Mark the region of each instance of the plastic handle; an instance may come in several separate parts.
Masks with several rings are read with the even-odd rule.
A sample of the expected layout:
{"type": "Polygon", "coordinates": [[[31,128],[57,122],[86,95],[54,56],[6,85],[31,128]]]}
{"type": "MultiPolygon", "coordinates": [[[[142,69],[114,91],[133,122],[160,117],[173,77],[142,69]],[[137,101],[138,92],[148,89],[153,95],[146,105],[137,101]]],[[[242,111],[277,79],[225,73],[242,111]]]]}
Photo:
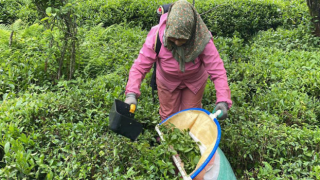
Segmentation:
{"type": "Polygon", "coordinates": [[[220,110],[216,111],[215,113],[211,113],[210,116],[212,119],[216,118],[221,114],[219,113],[224,113],[220,110]]]}
{"type": "Polygon", "coordinates": [[[129,112],[134,113],[136,109],[136,105],[135,104],[131,104],[130,107],[130,108],[129,112]]]}

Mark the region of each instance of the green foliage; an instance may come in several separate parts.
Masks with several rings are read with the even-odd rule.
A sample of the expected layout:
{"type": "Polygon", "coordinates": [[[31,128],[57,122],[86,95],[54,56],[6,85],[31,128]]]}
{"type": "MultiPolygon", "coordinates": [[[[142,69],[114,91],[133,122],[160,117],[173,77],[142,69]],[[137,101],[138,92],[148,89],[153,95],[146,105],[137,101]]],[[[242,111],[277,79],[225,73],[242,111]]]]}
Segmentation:
{"type": "Polygon", "coordinates": [[[288,30],[283,28],[279,28],[276,30],[270,29],[270,30],[258,33],[256,37],[253,38],[252,42],[253,46],[260,47],[273,47],[287,51],[297,50],[297,49],[305,51],[318,51],[319,46],[320,42],[320,38],[312,35],[312,29],[307,27],[311,26],[310,24],[306,25],[300,24],[298,27],[292,30],[288,30]]]}
{"type": "MultiPolygon", "coordinates": [[[[211,32],[217,36],[232,37],[234,33],[238,32],[241,38],[246,40],[250,39],[253,35],[262,30],[275,29],[280,26],[284,26],[291,29],[302,22],[304,18],[309,17],[307,7],[305,3],[297,2],[285,2],[280,0],[276,1],[263,0],[255,1],[234,0],[232,1],[201,1],[194,3],[199,14],[204,14],[201,16],[211,32]]],[[[128,23],[132,26],[140,26],[144,29],[148,30],[153,26],[157,24],[158,20],[156,14],[156,10],[159,5],[174,2],[172,1],[126,0],[124,1],[114,0],[112,1],[98,1],[94,3],[91,1],[84,1],[80,3],[81,23],[90,25],[103,23],[104,28],[105,27],[124,22],[128,23]]]]}
{"type": "Polygon", "coordinates": [[[199,148],[198,143],[200,142],[196,142],[190,137],[189,132],[187,129],[182,131],[174,126],[173,124],[168,124],[170,125],[166,125],[160,126],[160,129],[163,134],[164,139],[165,143],[172,147],[174,151],[174,154],[178,154],[183,164],[183,166],[187,174],[188,174],[192,173],[195,169],[197,164],[201,157],[200,149],[199,148]]]}
{"type": "Polygon", "coordinates": [[[270,28],[275,28],[283,24],[281,14],[282,16],[280,7],[276,4],[267,3],[256,1],[236,1],[234,2],[230,1],[229,3],[221,4],[223,5],[211,4],[204,5],[202,12],[204,12],[211,7],[216,5],[217,6],[215,10],[209,13],[202,16],[204,20],[211,32],[215,35],[219,36],[232,37],[234,32],[239,32],[239,33],[243,39],[247,39],[253,35],[257,32],[261,30],[266,30],[270,28]]]}
{"type": "MultiPolygon", "coordinates": [[[[45,21],[47,29],[52,31],[54,27],[60,31],[62,35],[59,39],[55,39],[52,35],[49,44],[49,48],[58,48],[60,51],[60,55],[56,58],[58,66],[56,73],[57,75],[57,80],[65,76],[69,79],[73,79],[76,68],[80,63],[77,57],[78,43],[79,45],[78,32],[77,18],[76,9],[77,3],[72,0],[65,1],[63,0],[57,1],[37,0],[33,1],[37,7],[38,11],[39,17],[41,17],[41,21],[45,21]],[[61,47],[59,46],[55,47],[55,41],[60,41],[62,45],[61,47]]],[[[45,63],[47,64],[47,60],[45,63]]]]}
{"type": "Polygon", "coordinates": [[[105,28],[100,25],[89,30],[85,28],[80,30],[80,34],[82,41],[80,45],[80,58],[84,60],[82,60],[79,69],[87,77],[95,77],[99,75],[113,72],[117,70],[123,69],[122,72],[127,73],[131,66],[134,60],[137,56],[140,49],[145,39],[147,32],[143,31],[136,27],[134,28],[130,28],[126,25],[115,25],[105,28]]]}
{"type": "Polygon", "coordinates": [[[21,20],[25,22],[29,22],[33,23],[36,20],[37,16],[36,12],[32,4],[31,5],[31,0],[3,0],[1,1],[0,2],[0,23],[7,24],[7,25],[10,24],[14,23],[17,19],[23,19],[21,20]]]}
{"type": "Polygon", "coordinates": [[[3,95],[12,92],[16,93],[27,89],[30,83],[33,84],[42,83],[40,84],[46,83],[46,81],[50,79],[50,75],[49,71],[44,73],[44,61],[46,57],[45,48],[46,50],[45,41],[46,35],[42,33],[44,32],[42,25],[35,24],[25,29],[18,29],[19,26],[13,24],[10,29],[14,28],[15,29],[11,47],[9,45],[9,38],[12,31],[0,30],[4,33],[1,33],[0,40],[1,43],[0,48],[1,52],[0,57],[2,60],[0,66],[1,76],[0,93],[1,100],[3,95]]]}
{"type": "Polygon", "coordinates": [[[173,2],[169,0],[162,1],[156,0],[158,1],[140,0],[122,0],[100,1],[95,2],[89,1],[84,1],[82,0],[80,8],[81,16],[84,24],[98,24],[103,23],[104,28],[105,27],[125,22],[129,23],[133,26],[140,26],[144,29],[150,29],[154,25],[158,24],[158,19],[156,14],[156,10],[160,5],[173,2]]]}
{"type": "Polygon", "coordinates": [[[79,78],[73,81],[60,81],[54,93],[37,86],[30,87],[29,93],[24,93],[18,98],[4,101],[0,110],[0,131],[1,135],[0,144],[4,146],[6,167],[0,170],[0,178],[7,178],[11,177],[39,179],[53,177],[77,179],[82,178],[104,178],[111,177],[124,179],[132,177],[141,177],[141,179],[174,179],[174,167],[170,160],[171,154],[166,145],[152,146],[148,145],[153,139],[155,132],[146,129],[137,142],[133,142],[108,130],[108,112],[111,107],[113,99],[119,95],[121,89],[114,90],[114,84],[123,84],[123,78],[116,78],[116,73],[105,76],[101,76],[94,80],[85,81],[79,78]],[[155,158],[159,161],[154,162],[155,158]]]}
{"type": "Polygon", "coordinates": [[[234,33],[238,33],[242,39],[247,40],[260,31],[271,29],[275,29],[280,26],[284,26],[288,28],[292,27],[293,25],[298,24],[302,21],[301,17],[308,16],[306,6],[301,6],[297,3],[285,3],[281,1],[272,1],[272,2],[265,0],[253,1],[249,1],[236,0],[223,2],[218,3],[214,1],[206,1],[206,3],[200,3],[197,6],[200,15],[203,11],[205,14],[201,16],[209,29],[213,34],[217,36],[232,37],[234,33]],[[296,11],[299,11],[299,16],[291,14],[296,11]],[[216,7],[213,11],[209,11],[212,7],[216,7]],[[287,10],[290,6],[290,11],[287,10]]]}
{"type": "Polygon", "coordinates": [[[14,6],[14,2],[13,0],[9,2],[7,1],[0,1],[0,14],[1,20],[0,18],[0,23],[8,24],[12,24],[17,18],[16,16],[18,12],[18,10],[17,6],[14,6]],[[12,6],[14,7],[11,7],[12,6]]]}
{"type": "Polygon", "coordinates": [[[310,126],[306,125],[302,128],[298,128],[297,126],[288,126],[285,124],[277,123],[279,117],[266,112],[251,108],[237,108],[232,111],[237,113],[232,115],[233,124],[228,122],[228,128],[223,131],[222,137],[221,147],[227,154],[232,153],[231,157],[239,157],[235,159],[229,159],[230,163],[233,164],[234,170],[238,173],[242,173],[243,167],[244,165],[247,169],[245,173],[245,177],[268,179],[273,177],[293,179],[300,179],[313,177],[309,175],[313,166],[319,164],[317,158],[319,155],[319,138],[317,138],[320,132],[318,126],[310,126]],[[246,138],[238,138],[243,136],[246,138]]]}
{"type": "MultiPolygon", "coordinates": [[[[282,29],[268,31],[259,33],[250,44],[243,45],[237,36],[225,39],[219,38],[215,40],[218,49],[225,62],[229,80],[232,98],[234,104],[229,113],[229,118],[221,123],[222,129],[222,136],[220,146],[222,150],[233,158],[229,160],[238,176],[247,179],[253,178],[258,179],[299,179],[316,178],[314,166],[318,166],[319,148],[319,114],[320,103],[318,99],[319,88],[318,84],[319,70],[318,52],[316,45],[312,46],[313,43],[318,43],[318,38],[307,38],[308,26],[300,25],[298,28],[290,31],[282,29]]],[[[209,100],[216,95],[210,90],[214,88],[213,84],[208,84],[204,99],[209,99],[205,104],[205,109],[212,109],[213,105],[209,100]]]]}
{"type": "MultiPolygon", "coordinates": [[[[214,1],[197,1],[195,5],[197,10],[201,14],[204,21],[212,33],[217,36],[232,37],[234,33],[238,32],[242,38],[246,40],[250,39],[253,35],[262,30],[275,29],[280,26],[283,26],[290,29],[301,23],[304,19],[309,17],[307,5],[304,1],[288,1],[276,0],[278,1],[262,0],[250,1],[240,0],[224,1],[226,0],[214,1]]],[[[104,27],[110,26],[114,24],[124,23],[128,23],[132,26],[138,26],[148,30],[159,22],[156,14],[156,10],[160,5],[174,2],[169,0],[161,1],[137,0],[130,0],[92,1],[82,0],[76,2],[76,16],[79,17],[79,24],[89,27],[102,23],[104,27]]],[[[57,2],[51,3],[42,0],[36,1],[34,5],[28,1],[20,1],[15,2],[20,7],[24,7],[22,14],[17,17],[15,12],[19,9],[9,6],[10,3],[0,3],[8,9],[2,13],[6,18],[12,20],[6,20],[5,24],[10,23],[19,18],[24,18],[23,21],[31,22],[38,8],[38,16],[43,19],[48,6],[52,10],[57,9],[60,13],[61,9],[57,8],[57,2]],[[13,12],[8,15],[4,13],[13,12]],[[24,17],[32,17],[27,19],[24,17]]],[[[190,3],[194,2],[189,0],[190,3]]]]}

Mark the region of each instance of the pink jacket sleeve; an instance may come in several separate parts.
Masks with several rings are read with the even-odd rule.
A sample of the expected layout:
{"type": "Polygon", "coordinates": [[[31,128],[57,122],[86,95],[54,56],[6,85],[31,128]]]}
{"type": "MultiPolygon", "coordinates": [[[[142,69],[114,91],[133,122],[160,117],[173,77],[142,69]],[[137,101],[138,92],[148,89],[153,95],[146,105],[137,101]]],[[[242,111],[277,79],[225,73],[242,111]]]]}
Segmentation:
{"type": "Polygon", "coordinates": [[[136,94],[138,98],[141,94],[140,89],[142,80],[144,79],[145,75],[149,72],[152,67],[153,63],[156,62],[157,58],[156,52],[154,50],[154,44],[156,39],[155,39],[157,34],[158,26],[154,26],[149,32],[145,41],[142,48],[141,49],[137,58],[134,62],[131,68],[129,73],[129,77],[126,88],[125,94],[129,93],[127,92],[132,92],[136,94]]]}
{"type": "Polygon", "coordinates": [[[199,57],[203,62],[206,70],[215,86],[216,92],[216,103],[221,102],[227,102],[229,108],[232,106],[231,95],[230,89],[229,89],[227,77],[225,67],[224,69],[224,64],[212,40],[212,38],[207,45],[204,50],[200,55],[199,57]]]}

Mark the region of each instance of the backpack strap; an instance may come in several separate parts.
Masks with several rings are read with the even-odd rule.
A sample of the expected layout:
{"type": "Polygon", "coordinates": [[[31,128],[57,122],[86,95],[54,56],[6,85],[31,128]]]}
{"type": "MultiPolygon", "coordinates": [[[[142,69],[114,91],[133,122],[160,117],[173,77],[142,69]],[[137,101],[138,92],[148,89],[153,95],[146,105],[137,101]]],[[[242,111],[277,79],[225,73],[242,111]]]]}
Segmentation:
{"type": "Polygon", "coordinates": [[[157,57],[159,53],[161,48],[162,43],[161,43],[159,35],[159,31],[158,29],[155,41],[154,49],[155,53],[156,51],[157,57]]]}
{"type": "MultiPolygon", "coordinates": [[[[151,79],[150,85],[152,89],[153,104],[154,102],[155,104],[154,91],[157,90],[156,77],[156,62],[154,62],[153,67],[153,73],[151,79]]],[[[162,43],[161,43],[159,35],[159,31],[158,29],[155,41],[154,49],[155,53],[156,51],[157,57],[159,53],[161,48],[162,43]]]]}

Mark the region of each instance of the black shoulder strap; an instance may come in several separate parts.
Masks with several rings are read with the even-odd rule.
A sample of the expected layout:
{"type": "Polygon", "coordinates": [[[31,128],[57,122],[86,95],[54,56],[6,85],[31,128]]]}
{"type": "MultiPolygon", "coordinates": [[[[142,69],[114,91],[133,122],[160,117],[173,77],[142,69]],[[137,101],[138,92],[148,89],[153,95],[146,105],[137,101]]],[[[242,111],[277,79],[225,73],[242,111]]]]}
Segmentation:
{"type": "MultiPolygon", "coordinates": [[[[153,104],[155,102],[154,93],[155,90],[157,90],[156,77],[156,61],[153,65],[153,73],[151,79],[150,85],[152,89],[153,104]]],[[[155,51],[157,55],[157,57],[159,53],[161,48],[162,43],[161,43],[159,35],[159,31],[157,34],[155,47],[155,51]]]]}
{"type": "Polygon", "coordinates": [[[159,35],[159,30],[157,33],[156,43],[155,47],[155,51],[157,55],[157,57],[159,53],[161,48],[162,43],[161,43],[159,35]]]}

